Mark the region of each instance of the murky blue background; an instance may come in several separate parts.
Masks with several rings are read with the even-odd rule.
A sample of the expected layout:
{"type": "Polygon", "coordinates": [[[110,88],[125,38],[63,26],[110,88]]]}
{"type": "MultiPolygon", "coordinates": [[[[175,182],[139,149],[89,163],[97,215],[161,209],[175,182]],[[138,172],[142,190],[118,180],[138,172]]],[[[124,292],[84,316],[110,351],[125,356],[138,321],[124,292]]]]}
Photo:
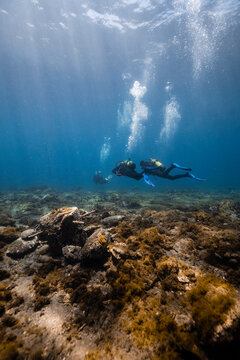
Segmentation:
{"type": "MultiPolygon", "coordinates": [[[[0,188],[29,186],[43,184],[59,187],[81,186],[95,188],[91,178],[96,170],[101,170],[107,176],[118,161],[131,157],[138,165],[141,159],[155,157],[167,165],[174,161],[193,168],[193,173],[209,180],[203,184],[190,179],[183,179],[171,183],[163,179],[153,179],[158,188],[168,187],[226,188],[239,187],[240,173],[240,67],[240,0],[174,0],[114,0],[110,1],[18,0],[6,1],[0,0],[0,172],[0,188]]],[[[132,187],[140,183],[130,179],[113,177],[108,188],[132,187]]],[[[150,190],[142,181],[140,186],[150,190]]]]}

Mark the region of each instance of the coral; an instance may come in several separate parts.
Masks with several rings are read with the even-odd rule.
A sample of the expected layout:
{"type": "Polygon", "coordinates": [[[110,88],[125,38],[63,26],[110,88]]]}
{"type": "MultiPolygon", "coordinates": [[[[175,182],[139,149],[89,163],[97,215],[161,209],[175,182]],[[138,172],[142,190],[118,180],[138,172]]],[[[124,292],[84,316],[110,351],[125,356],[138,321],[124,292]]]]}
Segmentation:
{"type": "Polygon", "coordinates": [[[234,295],[234,291],[232,287],[228,284],[223,282],[215,276],[210,274],[201,278],[197,281],[196,286],[191,289],[187,294],[187,300],[190,305],[192,316],[195,322],[196,328],[199,334],[201,340],[207,342],[211,340],[215,329],[217,325],[222,324],[225,320],[228,313],[235,303],[234,295]]]}

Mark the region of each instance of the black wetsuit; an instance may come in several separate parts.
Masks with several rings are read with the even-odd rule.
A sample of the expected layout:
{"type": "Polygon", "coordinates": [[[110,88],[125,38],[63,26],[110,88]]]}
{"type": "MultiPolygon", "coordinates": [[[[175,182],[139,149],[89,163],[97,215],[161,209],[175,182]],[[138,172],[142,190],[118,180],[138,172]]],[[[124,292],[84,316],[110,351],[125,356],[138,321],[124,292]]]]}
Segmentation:
{"type": "Polygon", "coordinates": [[[138,173],[135,169],[136,168],[136,164],[131,161],[122,161],[111,171],[118,176],[126,176],[132,178],[136,180],[140,180],[143,176],[143,171],[142,173],[138,173]]]}
{"type": "MultiPolygon", "coordinates": [[[[165,169],[167,168],[163,165],[157,166],[155,162],[151,161],[151,159],[149,160],[142,160],[140,163],[141,168],[142,168],[145,174],[159,177],[164,178],[171,180],[175,180],[177,179],[186,177],[190,177],[189,173],[187,171],[185,174],[171,175],[169,174],[170,172],[171,171],[177,167],[172,164],[169,168],[165,169]]],[[[191,171],[190,167],[188,170],[191,171]]]]}

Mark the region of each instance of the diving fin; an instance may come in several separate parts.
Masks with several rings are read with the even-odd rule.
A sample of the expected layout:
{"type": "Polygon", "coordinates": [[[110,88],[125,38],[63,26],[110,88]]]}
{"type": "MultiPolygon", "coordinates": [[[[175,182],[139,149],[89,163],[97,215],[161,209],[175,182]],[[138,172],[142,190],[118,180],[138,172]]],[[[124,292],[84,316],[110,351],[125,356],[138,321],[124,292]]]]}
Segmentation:
{"type": "Polygon", "coordinates": [[[189,176],[198,181],[205,181],[208,179],[204,179],[196,177],[194,174],[189,173],[189,176]]]}
{"type": "Polygon", "coordinates": [[[193,170],[191,168],[187,168],[179,165],[177,163],[173,163],[172,166],[179,169],[189,171],[193,170]]]}
{"type": "Polygon", "coordinates": [[[153,187],[155,187],[155,186],[146,174],[143,174],[144,180],[147,184],[153,187]]]}

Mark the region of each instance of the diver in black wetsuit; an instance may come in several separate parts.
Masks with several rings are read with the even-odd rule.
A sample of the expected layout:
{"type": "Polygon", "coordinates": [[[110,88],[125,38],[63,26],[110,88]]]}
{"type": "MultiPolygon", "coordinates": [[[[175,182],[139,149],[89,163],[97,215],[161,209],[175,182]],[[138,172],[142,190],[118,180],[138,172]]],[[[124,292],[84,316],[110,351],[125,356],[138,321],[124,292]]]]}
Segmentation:
{"type": "MultiPolygon", "coordinates": [[[[156,176],[169,179],[170,180],[174,180],[185,177],[190,177],[189,173],[174,175],[170,175],[169,173],[175,168],[179,168],[179,166],[175,166],[175,164],[173,164],[168,168],[166,170],[166,166],[164,166],[161,162],[156,159],[151,159],[147,160],[141,160],[140,165],[143,170],[145,174],[150,175],[156,176]]],[[[189,168],[181,167],[182,170],[190,171],[193,169],[189,168]]]]}
{"type": "Polygon", "coordinates": [[[156,159],[150,159],[148,160],[142,160],[140,163],[141,168],[143,169],[143,173],[149,175],[157,176],[163,178],[165,178],[171,180],[175,180],[181,178],[189,177],[199,181],[202,181],[206,179],[201,179],[192,174],[188,172],[189,171],[193,170],[190,168],[184,167],[179,165],[175,163],[171,164],[171,166],[170,167],[166,169],[166,168],[161,162],[156,159]],[[168,174],[175,168],[187,171],[187,172],[183,174],[173,175],[168,174]]]}
{"type": "Polygon", "coordinates": [[[136,168],[136,164],[129,159],[125,161],[120,161],[118,164],[112,171],[115,175],[120,176],[126,176],[132,178],[136,180],[139,180],[143,178],[143,171],[142,173],[138,173],[135,169],[136,168]]]}

